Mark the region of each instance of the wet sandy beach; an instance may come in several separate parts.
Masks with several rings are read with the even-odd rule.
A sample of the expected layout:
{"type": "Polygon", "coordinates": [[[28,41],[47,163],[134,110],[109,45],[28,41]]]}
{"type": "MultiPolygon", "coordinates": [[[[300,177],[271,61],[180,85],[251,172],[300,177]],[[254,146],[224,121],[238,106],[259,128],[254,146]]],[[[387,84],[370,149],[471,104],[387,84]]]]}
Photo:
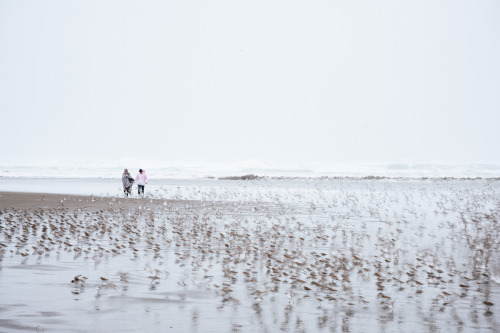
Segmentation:
{"type": "Polygon", "coordinates": [[[0,332],[166,332],[439,332],[447,330],[461,332],[498,332],[500,288],[500,182],[496,180],[420,180],[416,181],[392,180],[299,181],[282,180],[269,183],[247,182],[237,186],[212,188],[194,187],[156,193],[146,198],[128,198],[0,192],[0,332]]]}

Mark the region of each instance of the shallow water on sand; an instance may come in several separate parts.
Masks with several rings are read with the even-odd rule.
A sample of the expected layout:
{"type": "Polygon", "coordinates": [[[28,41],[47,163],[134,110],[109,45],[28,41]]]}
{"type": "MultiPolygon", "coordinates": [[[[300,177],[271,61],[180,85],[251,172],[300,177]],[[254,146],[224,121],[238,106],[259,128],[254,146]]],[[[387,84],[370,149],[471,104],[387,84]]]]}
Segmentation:
{"type": "Polygon", "coordinates": [[[137,206],[111,199],[107,210],[64,209],[65,195],[59,209],[3,210],[0,214],[0,331],[27,331],[102,332],[106,331],[191,332],[272,332],[279,331],[308,332],[495,331],[498,325],[500,290],[500,204],[500,182],[491,180],[415,181],[374,180],[356,181],[288,181],[236,183],[216,186],[204,184],[159,188],[154,197],[142,199],[137,206]]]}

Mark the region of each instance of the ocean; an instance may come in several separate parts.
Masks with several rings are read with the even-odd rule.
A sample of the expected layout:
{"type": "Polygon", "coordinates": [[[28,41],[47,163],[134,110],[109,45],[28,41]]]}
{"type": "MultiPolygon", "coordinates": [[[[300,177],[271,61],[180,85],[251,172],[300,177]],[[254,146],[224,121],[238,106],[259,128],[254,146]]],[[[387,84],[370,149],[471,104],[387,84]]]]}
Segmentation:
{"type": "MultiPolygon", "coordinates": [[[[251,165],[179,164],[152,163],[140,166],[146,170],[149,178],[146,194],[153,197],[184,199],[199,199],[195,192],[204,193],[224,188],[238,188],[238,192],[249,183],[244,179],[251,179],[252,188],[265,189],[283,186],[334,187],[344,180],[372,180],[385,179],[397,181],[406,180],[412,181],[420,180],[471,179],[495,179],[500,177],[500,165],[484,164],[467,164],[455,165],[433,164],[341,164],[300,166],[296,165],[251,165]]],[[[123,196],[121,180],[123,170],[126,166],[135,177],[139,166],[115,163],[92,164],[86,163],[74,164],[55,162],[45,163],[6,163],[0,164],[0,191],[17,192],[52,193],[107,196],[123,196]]]]}
{"type": "Polygon", "coordinates": [[[280,178],[285,177],[301,178],[340,177],[352,177],[359,178],[368,177],[409,178],[441,178],[445,177],[458,178],[493,178],[500,177],[500,164],[416,164],[394,163],[365,163],[307,164],[297,165],[250,163],[216,164],[199,163],[199,164],[151,162],[141,164],[120,162],[112,163],[107,162],[97,163],[71,163],[56,161],[50,162],[30,162],[26,163],[12,162],[0,162],[0,178],[77,178],[113,179],[120,178],[124,168],[128,168],[131,174],[135,175],[140,168],[145,169],[149,177],[153,179],[207,179],[231,177],[239,177],[250,174],[262,177],[280,178]]]}

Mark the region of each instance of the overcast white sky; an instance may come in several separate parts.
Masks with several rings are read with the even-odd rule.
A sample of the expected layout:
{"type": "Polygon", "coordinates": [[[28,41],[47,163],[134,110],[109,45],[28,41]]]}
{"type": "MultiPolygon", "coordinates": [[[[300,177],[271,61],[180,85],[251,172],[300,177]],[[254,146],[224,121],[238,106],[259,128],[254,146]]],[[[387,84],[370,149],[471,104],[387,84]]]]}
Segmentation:
{"type": "Polygon", "coordinates": [[[301,163],[364,162],[451,163],[500,162],[500,1],[399,1],[324,1],[266,0],[76,1],[0,0],[0,63],[1,159],[61,160],[84,159],[99,162],[128,157],[151,160],[198,162],[258,161],[265,163],[301,163]]]}

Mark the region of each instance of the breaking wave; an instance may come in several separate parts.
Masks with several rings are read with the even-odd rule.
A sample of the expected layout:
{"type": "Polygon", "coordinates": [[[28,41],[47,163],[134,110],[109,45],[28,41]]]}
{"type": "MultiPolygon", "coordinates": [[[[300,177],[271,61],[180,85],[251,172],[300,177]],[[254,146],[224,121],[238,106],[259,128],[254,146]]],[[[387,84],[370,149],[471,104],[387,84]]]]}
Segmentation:
{"type": "Polygon", "coordinates": [[[139,165],[117,163],[85,164],[67,164],[54,162],[48,163],[11,163],[1,162],[0,167],[0,177],[15,178],[120,178],[124,168],[128,168],[132,175],[136,174],[139,168],[146,169],[149,176],[158,179],[214,179],[237,180],[253,180],[261,178],[356,178],[365,179],[403,178],[500,178],[500,164],[390,164],[328,164],[299,166],[293,165],[235,164],[234,165],[222,164],[147,163],[139,165]]]}

